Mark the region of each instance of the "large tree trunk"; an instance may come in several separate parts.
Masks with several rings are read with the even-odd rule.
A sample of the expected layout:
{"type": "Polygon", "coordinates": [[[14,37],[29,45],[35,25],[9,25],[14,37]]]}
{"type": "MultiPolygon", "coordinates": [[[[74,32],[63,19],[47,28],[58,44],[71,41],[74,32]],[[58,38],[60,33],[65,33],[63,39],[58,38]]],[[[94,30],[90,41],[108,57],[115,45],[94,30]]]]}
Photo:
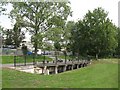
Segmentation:
{"type": "MultiPolygon", "coordinates": [[[[37,55],[38,43],[38,38],[37,37],[39,29],[38,22],[39,24],[38,19],[36,16],[35,21],[35,42],[34,40],[35,44],[34,42],[35,46],[35,57],[37,55]]],[[[36,13],[38,8],[37,6],[36,13]]]]}
{"type": "Polygon", "coordinates": [[[37,31],[36,29],[35,36],[34,44],[35,50],[35,57],[37,54],[38,44],[37,40],[36,36],[37,38],[37,31]]]}

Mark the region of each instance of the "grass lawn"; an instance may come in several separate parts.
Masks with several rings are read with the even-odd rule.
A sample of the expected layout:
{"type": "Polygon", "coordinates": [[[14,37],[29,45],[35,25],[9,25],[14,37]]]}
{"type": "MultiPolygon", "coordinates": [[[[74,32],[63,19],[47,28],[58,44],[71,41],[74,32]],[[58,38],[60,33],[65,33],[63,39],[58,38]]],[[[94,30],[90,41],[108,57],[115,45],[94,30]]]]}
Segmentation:
{"type": "MultiPolygon", "coordinates": [[[[14,56],[2,56],[2,64],[7,64],[15,62],[14,61],[14,56]]],[[[23,63],[24,61],[24,57],[22,56],[21,58],[20,56],[18,57],[17,58],[16,62],[19,63],[23,63]]],[[[36,59],[34,60],[39,62],[44,60],[44,56],[38,56],[35,58],[36,59]]],[[[33,56],[27,56],[26,58],[26,62],[33,62],[33,56]]],[[[53,60],[47,56],[45,56],[45,59],[49,61],[53,60]]]]}
{"type": "MultiPolygon", "coordinates": [[[[57,57],[60,59],[65,59],[65,56],[63,55],[57,57]]],[[[66,59],[71,59],[71,57],[70,56],[66,56],[66,59]]]]}
{"type": "Polygon", "coordinates": [[[92,64],[87,67],[78,69],[77,70],[69,71],[63,73],[51,75],[44,75],[32,74],[18,71],[10,69],[4,68],[3,69],[2,75],[3,79],[2,86],[3,84],[3,88],[118,88],[118,60],[116,59],[103,59],[99,61],[93,61],[92,64]]]}
{"type": "MultiPolygon", "coordinates": [[[[77,60],[78,57],[76,56],[66,56],[66,59],[69,60],[69,59],[72,60],[73,59],[74,61],[76,57],[77,60]]],[[[65,59],[65,56],[63,55],[58,56],[59,59],[65,59]]],[[[80,56],[79,57],[79,59],[87,59],[87,58],[80,56]]]]}

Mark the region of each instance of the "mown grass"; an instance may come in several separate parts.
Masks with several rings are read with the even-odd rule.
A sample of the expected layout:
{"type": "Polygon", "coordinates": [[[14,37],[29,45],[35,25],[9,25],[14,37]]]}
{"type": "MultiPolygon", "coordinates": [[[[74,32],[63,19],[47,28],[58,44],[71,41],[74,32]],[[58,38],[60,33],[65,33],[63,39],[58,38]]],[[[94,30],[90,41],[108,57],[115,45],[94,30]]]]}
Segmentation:
{"type": "MultiPolygon", "coordinates": [[[[67,55],[66,58],[68,60],[74,60],[78,59],[78,56],[71,56],[67,55]]],[[[65,55],[59,55],[58,58],[61,59],[65,59],[65,55]]],[[[84,59],[88,59],[88,57],[79,56],[80,61],[81,60],[84,59]]]]}
{"type": "MultiPolygon", "coordinates": [[[[14,63],[14,56],[2,56],[2,64],[7,64],[14,63]]],[[[19,63],[24,63],[25,59],[23,56],[17,56],[16,58],[16,62],[19,63]]],[[[37,56],[35,57],[35,61],[36,61],[40,62],[44,60],[44,56],[37,56]]],[[[26,62],[28,63],[33,62],[33,56],[26,56],[26,62]]],[[[51,61],[52,59],[47,56],[45,56],[45,60],[51,61]]]]}
{"type": "MultiPolygon", "coordinates": [[[[65,56],[63,55],[57,57],[60,59],[65,59],[65,56]]],[[[66,56],[66,59],[72,59],[72,57],[68,56],[66,56]]]]}
{"type": "Polygon", "coordinates": [[[109,59],[105,60],[93,61],[92,64],[87,67],[78,69],[77,70],[69,71],[62,73],[54,75],[45,75],[31,74],[18,71],[5,68],[3,68],[2,77],[3,75],[3,83],[2,81],[3,88],[118,88],[118,65],[117,61],[119,61],[116,59],[112,60],[109,59]]]}

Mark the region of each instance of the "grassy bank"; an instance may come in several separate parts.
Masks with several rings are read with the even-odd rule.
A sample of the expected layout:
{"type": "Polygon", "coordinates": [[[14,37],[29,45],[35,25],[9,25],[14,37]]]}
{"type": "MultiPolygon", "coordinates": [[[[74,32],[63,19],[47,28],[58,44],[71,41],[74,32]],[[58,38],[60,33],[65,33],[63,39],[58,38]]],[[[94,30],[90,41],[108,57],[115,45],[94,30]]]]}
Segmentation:
{"type": "Polygon", "coordinates": [[[43,75],[31,74],[18,71],[4,68],[2,73],[3,79],[3,88],[117,88],[118,86],[118,64],[117,59],[105,59],[103,60],[91,62],[93,63],[87,67],[78,69],[77,70],[69,71],[62,73],[54,75],[43,75]]]}

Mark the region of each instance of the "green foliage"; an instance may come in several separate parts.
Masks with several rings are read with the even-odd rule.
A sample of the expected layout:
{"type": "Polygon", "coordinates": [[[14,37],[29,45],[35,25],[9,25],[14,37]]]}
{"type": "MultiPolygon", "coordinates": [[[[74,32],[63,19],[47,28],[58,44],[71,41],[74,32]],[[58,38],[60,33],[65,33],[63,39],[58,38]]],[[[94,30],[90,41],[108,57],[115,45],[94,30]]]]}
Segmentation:
{"type": "Polygon", "coordinates": [[[5,38],[4,44],[7,45],[15,45],[17,47],[21,46],[20,45],[20,44],[25,37],[24,31],[23,33],[21,30],[21,29],[17,24],[17,22],[14,26],[14,28],[12,29],[3,30],[3,35],[5,38]]]}
{"type": "MultiPolygon", "coordinates": [[[[21,42],[24,38],[24,35],[22,31],[21,33],[20,26],[19,21],[20,23],[20,21],[18,17],[16,19],[16,24],[14,26],[13,30],[8,29],[6,30],[2,30],[3,37],[6,38],[4,42],[5,45],[16,45],[18,48],[21,42]],[[19,24],[19,25],[18,26],[18,24],[19,24]]],[[[6,2],[0,2],[0,15],[8,15],[6,11],[7,10],[5,6],[9,4],[6,2]]]]}
{"type": "Polygon", "coordinates": [[[13,38],[13,42],[18,48],[20,45],[20,44],[25,37],[25,33],[21,30],[21,27],[19,23],[16,23],[14,26],[13,30],[11,31],[13,31],[13,35],[12,40],[13,38]]]}
{"type": "Polygon", "coordinates": [[[117,41],[118,39],[118,45],[116,49],[116,54],[119,55],[120,55],[120,28],[118,28],[117,41]]]}
{"type": "Polygon", "coordinates": [[[88,11],[88,12],[85,16],[83,20],[79,20],[76,24],[76,28],[72,31],[73,37],[72,36],[73,40],[73,47],[77,49],[74,50],[79,50],[75,52],[79,52],[81,54],[87,54],[96,56],[96,58],[99,56],[105,56],[112,55],[115,51],[116,46],[117,48],[117,40],[116,38],[117,34],[117,30],[115,25],[113,25],[112,21],[106,16],[108,15],[102,8],[98,8],[94,10],[92,11],[94,12],[88,11]]]}
{"type": "Polygon", "coordinates": [[[23,27],[26,27],[28,31],[32,34],[32,41],[34,44],[35,49],[35,53],[37,53],[37,48],[40,46],[37,44],[41,43],[41,41],[42,37],[40,35],[44,34],[45,32],[46,31],[50,29],[52,27],[56,26],[60,26],[67,18],[70,13],[71,13],[70,8],[67,2],[60,3],[54,2],[38,2],[40,3],[36,2],[20,2],[14,3],[16,2],[12,3],[13,4],[13,8],[14,8],[11,12],[11,17],[13,18],[20,17],[21,19],[21,25],[22,23],[23,27]],[[40,36],[40,40],[39,38],[40,36]]]}
{"type": "Polygon", "coordinates": [[[57,51],[60,51],[61,49],[60,43],[58,42],[57,42],[53,44],[55,45],[54,46],[57,51]]]}
{"type": "Polygon", "coordinates": [[[3,35],[5,35],[6,39],[5,37],[4,44],[7,45],[14,45],[13,40],[12,36],[13,38],[13,33],[11,29],[6,29],[8,30],[3,30],[3,35]]]}
{"type": "Polygon", "coordinates": [[[63,29],[59,27],[57,27],[59,28],[56,27],[49,29],[45,34],[46,39],[47,37],[47,41],[52,41],[54,44],[54,49],[59,50],[60,50],[61,46],[60,44],[62,39],[63,29]]]}
{"type": "Polygon", "coordinates": [[[42,44],[43,45],[42,39],[43,41],[44,35],[41,33],[37,34],[36,36],[32,36],[31,39],[32,44],[35,45],[35,42],[33,41],[37,40],[38,42],[38,48],[43,48],[42,44]]]}
{"type": "Polygon", "coordinates": [[[54,43],[59,42],[61,42],[61,38],[63,30],[62,28],[58,28],[57,27],[49,29],[46,33],[46,38],[49,40],[53,41],[54,43]]]}
{"type": "Polygon", "coordinates": [[[72,36],[71,30],[72,31],[74,29],[75,23],[74,21],[69,21],[65,24],[64,28],[63,33],[62,45],[64,49],[65,47],[68,52],[71,51],[71,45],[70,47],[71,43],[70,41],[72,36]]]}
{"type": "Polygon", "coordinates": [[[2,39],[3,39],[3,28],[4,27],[0,26],[0,41],[1,39],[0,44],[0,48],[1,46],[1,45],[5,44],[4,43],[2,39]]]}
{"type": "Polygon", "coordinates": [[[60,48],[62,48],[66,49],[64,48],[66,48],[67,51],[70,51],[70,44],[69,46],[70,43],[71,33],[70,33],[75,23],[72,21],[68,21],[65,25],[61,24],[60,25],[62,26],[57,25],[57,26],[48,30],[45,34],[45,37],[49,40],[47,41],[51,40],[54,44],[54,48],[56,49],[56,45],[58,48],[59,46],[59,49],[56,50],[60,50],[60,48]]]}

